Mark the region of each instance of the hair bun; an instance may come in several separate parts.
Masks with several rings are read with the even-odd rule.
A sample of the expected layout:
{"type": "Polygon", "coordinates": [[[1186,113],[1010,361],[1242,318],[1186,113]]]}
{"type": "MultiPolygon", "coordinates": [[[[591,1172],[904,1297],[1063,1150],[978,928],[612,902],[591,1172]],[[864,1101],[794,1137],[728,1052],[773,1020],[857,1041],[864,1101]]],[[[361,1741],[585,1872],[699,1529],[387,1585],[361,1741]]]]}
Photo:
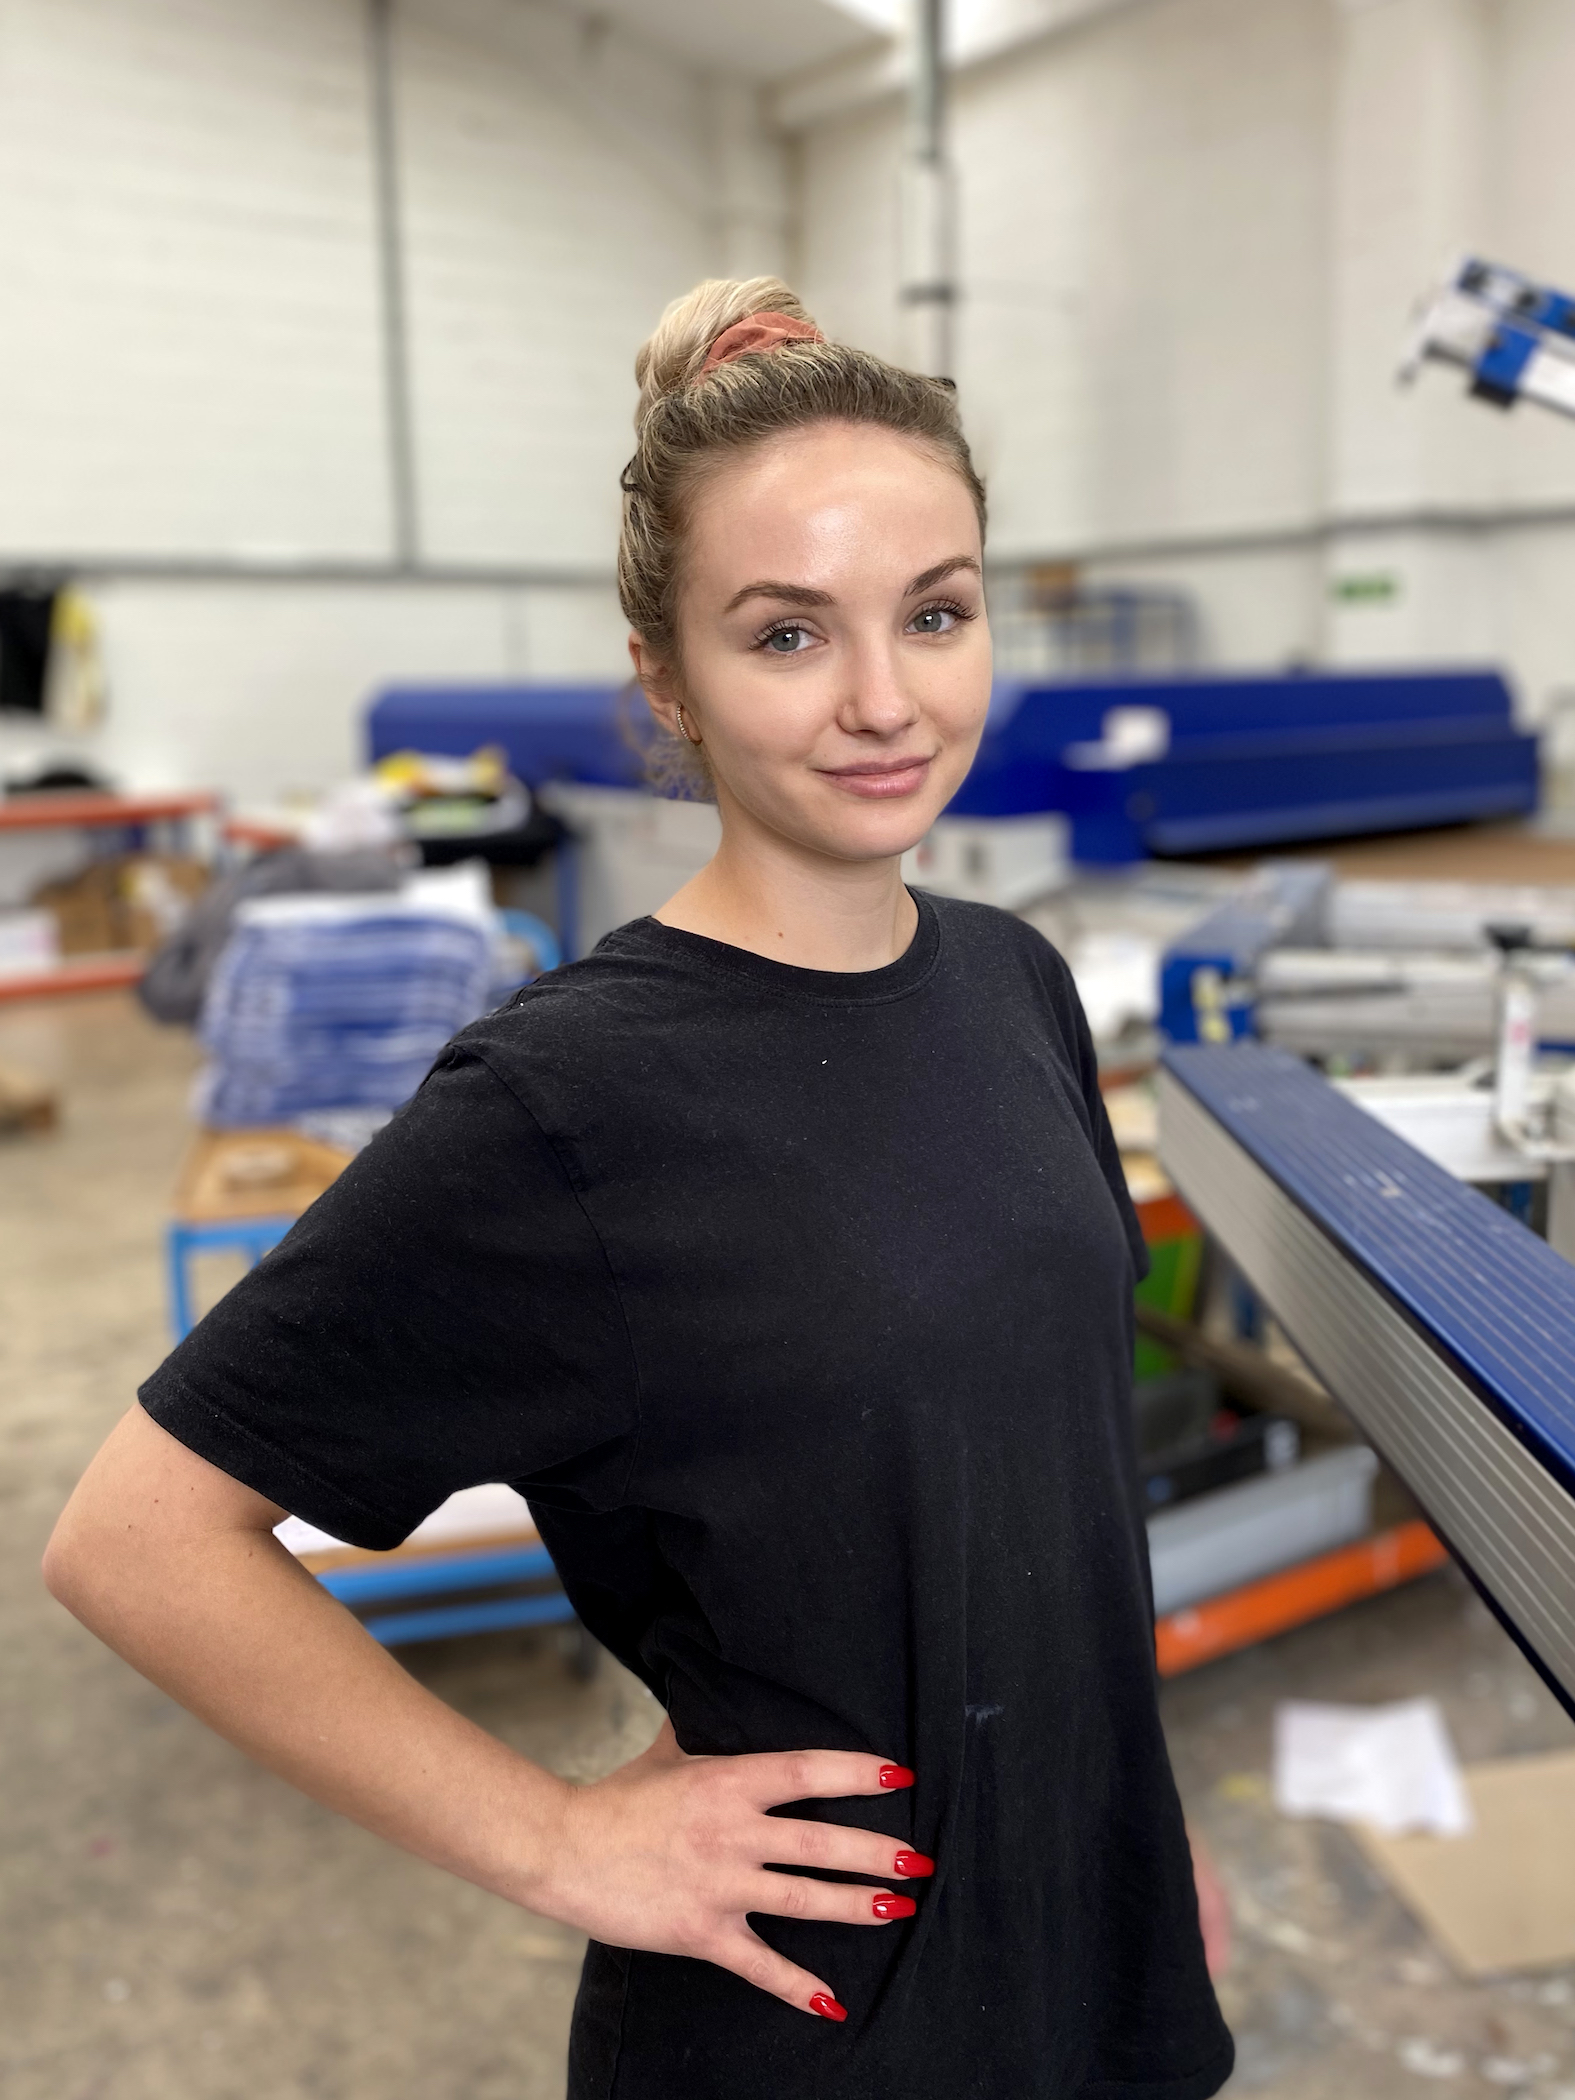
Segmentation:
{"type": "Polygon", "coordinates": [[[813,325],[813,319],[791,288],[773,275],[743,280],[708,279],[667,306],[650,338],[641,346],[635,361],[635,375],[641,391],[634,420],[638,432],[660,398],[692,385],[699,377],[712,343],[730,327],[760,312],[778,312],[813,325]]]}

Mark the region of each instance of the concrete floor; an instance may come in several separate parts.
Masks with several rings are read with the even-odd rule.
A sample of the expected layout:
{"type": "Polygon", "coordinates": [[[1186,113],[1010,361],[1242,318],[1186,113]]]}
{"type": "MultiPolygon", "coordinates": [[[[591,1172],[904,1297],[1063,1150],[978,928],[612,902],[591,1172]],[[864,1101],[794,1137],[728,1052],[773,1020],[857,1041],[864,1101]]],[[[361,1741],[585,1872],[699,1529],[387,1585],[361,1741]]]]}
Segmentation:
{"type": "MultiPolygon", "coordinates": [[[[66,1107],[57,1135],[0,1143],[0,1771],[0,2089],[7,2100],[558,2100],[579,1947],[575,1936],[396,1854],[250,1766],[91,1641],[41,1591],[36,1562],[54,1515],[86,1459],[167,1345],[159,1240],[195,1057],[186,1036],[154,1030],[127,999],[108,997],[0,1010],[0,1058],[57,1079],[66,1107]]],[[[1267,1786],[1271,1712],[1285,1695],[1369,1701],[1433,1692],[1466,1759],[1569,1746],[1572,1727],[1460,1580],[1448,1573],[1170,1685],[1163,1696],[1178,1778],[1190,1815],[1214,1848],[1233,1901],[1238,1951],[1222,1995],[1241,2053],[1233,2090],[1297,2100],[1370,2100],[1406,2092],[1575,2100],[1575,1972],[1461,1985],[1342,1829],[1277,1818],[1267,1786]]],[[[655,1707],[640,1687],[609,1663],[590,1686],[574,1681],[552,1637],[514,1635],[407,1650],[406,1664],[460,1709],[560,1772],[591,1776],[634,1753],[654,1729],[655,1707]]]]}

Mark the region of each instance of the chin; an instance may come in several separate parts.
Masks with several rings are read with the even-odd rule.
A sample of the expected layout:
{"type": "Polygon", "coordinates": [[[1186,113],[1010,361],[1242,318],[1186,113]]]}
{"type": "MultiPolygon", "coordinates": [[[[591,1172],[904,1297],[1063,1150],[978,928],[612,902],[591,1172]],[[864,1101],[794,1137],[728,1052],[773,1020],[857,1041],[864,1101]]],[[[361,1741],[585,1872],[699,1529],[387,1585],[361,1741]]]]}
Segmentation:
{"type": "Polygon", "coordinates": [[[907,807],[888,806],[880,810],[858,811],[856,819],[826,827],[826,845],[840,858],[863,861],[898,858],[919,844],[931,829],[939,812],[931,796],[924,796],[921,804],[907,807]]]}

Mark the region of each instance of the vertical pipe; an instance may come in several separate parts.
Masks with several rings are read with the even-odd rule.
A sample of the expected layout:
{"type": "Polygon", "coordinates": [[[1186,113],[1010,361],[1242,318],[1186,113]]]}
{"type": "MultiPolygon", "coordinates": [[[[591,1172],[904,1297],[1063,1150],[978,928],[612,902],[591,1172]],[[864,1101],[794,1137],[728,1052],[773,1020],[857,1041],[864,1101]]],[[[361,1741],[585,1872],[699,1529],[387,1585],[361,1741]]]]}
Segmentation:
{"type": "Polygon", "coordinates": [[[417,486],[409,359],[395,79],[393,0],[368,0],[368,37],[370,61],[372,130],[388,464],[394,557],[400,567],[415,567],[420,557],[417,486]]]}
{"type": "Polygon", "coordinates": [[[953,316],[956,299],[953,175],[946,154],[944,42],[946,0],[910,0],[910,86],[901,196],[901,301],[904,310],[907,360],[914,368],[938,377],[953,377],[953,316]]]}

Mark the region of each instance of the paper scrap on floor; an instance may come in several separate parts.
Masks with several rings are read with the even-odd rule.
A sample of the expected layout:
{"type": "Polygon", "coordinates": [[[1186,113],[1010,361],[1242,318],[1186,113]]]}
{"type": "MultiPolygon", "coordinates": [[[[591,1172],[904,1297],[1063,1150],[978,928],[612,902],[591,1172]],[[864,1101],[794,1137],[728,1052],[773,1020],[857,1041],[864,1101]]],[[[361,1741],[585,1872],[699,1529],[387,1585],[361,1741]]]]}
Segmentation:
{"type": "Polygon", "coordinates": [[[1470,1805],[1445,1724],[1435,1700],[1422,1698],[1372,1708],[1289,1701],[1276,1708],[1274,1734],[1274,1798],[1281,1813],[1298,1817],[1322,1817],[1365,1825],[1388,1835],[1420,1830],[1444,1837],[1461,1837],[1473,1827],[1470,1805]]]}
{"type": "Polygon", "coordinates": [[[1468,1978],[1569,1965],[1575,1961],[1575,1752],[1510,1758],[1467,1768],[1464,1777],[1476,1826],[1468,1837],[1449,1839],[1423,1834],[1386,1836],[1369,1829],[1356,1833],[1365,1852],[1461,1974],[1468,1978]]]}

